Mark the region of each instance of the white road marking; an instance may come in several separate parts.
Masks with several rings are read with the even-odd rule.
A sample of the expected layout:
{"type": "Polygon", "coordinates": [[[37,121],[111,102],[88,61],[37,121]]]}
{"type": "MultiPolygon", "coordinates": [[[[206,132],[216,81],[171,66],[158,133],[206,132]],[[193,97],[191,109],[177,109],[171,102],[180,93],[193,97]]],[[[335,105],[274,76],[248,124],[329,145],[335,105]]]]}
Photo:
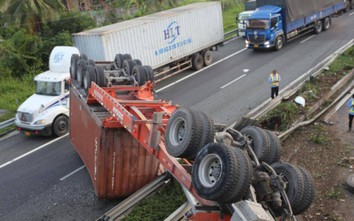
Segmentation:
{"type": "Polygon", "coordinates": [[[204,68],[189,75],[176,81],[157,90],[156,91],[156,92],[160,92],[168,88],[185,80],[205,70],[217,64],[222,62],[227,59],[236,55],[248,49],[246,48],[243,49],[238,51],[218,61],[204,68]]]}
{"type": "Polygon", "coordinates": [[[226,87],[239,80],[245,76],[247,75],[245,74],[241,75],[241,76],[226,84],[221,87],[220,88],[220,89],[224,89],[226,87]]]}
{"type": "Polygon", "coordinates": [[[24,154],[9,161],[1,165],[0,164],[0,169],[17,161],[18,160],[19,160],[45,147],[65,137],[69,135],[68,133],[64,135],[55,139],[40,146],[24,154]]]}
{"type": "Polygon", "coordinates": [[[311,36],[307,38],[300,42],[301,43],[303,43],[314,37],[316,35],[311,35],[311,36]]]}
{"type": "Polygon", "coordinates": [[[62,181],[74,174],[81,170],[85,168],[85,165],[82,165],[82,166],[78,168],[70,173],[61,178],[60,177],[60,181],[62,181]]]}
{"type": "Polygon", "coordinates": [[[248,72],[251,70],[247,69],[243,69],[243,72],[247,73],[248,72]]]}
{"type": "Polygon", "coordinates": [[[350,16],[354,15],[354,12],[353,12],[348,15],[350,16]]]}

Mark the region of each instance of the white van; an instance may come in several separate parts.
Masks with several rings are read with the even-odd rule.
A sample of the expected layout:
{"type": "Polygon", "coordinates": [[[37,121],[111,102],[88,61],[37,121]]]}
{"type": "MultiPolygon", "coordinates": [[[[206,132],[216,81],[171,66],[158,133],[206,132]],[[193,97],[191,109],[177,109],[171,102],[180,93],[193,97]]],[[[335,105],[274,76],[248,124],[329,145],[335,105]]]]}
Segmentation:
{"type": "Polygon", "coordinates": [[[34,79],[36,86],[36,92],[25,101],[18,109],[15,119],[15,123],[19,131],[23,132],[28,136],[32,134],[49,136],[49,135],[54,134],[57,136],[61,136],[67,133],[69,128],[69,107],[70,65],[72,54],[79,54],[79,50],[75,47],[63,46],[56,46],[51,52],[49,60],[49,70],[34,77],[34,79]]]}
{"type": "Polygon", "coordinates": [[[250,11],[245,11],[239,14],[238,19],[238,34],[240,37],[244,37],[245,36],[246,22],[246,21],[250,15],[255,11],[253,10],[248,10],[250,11]]]}

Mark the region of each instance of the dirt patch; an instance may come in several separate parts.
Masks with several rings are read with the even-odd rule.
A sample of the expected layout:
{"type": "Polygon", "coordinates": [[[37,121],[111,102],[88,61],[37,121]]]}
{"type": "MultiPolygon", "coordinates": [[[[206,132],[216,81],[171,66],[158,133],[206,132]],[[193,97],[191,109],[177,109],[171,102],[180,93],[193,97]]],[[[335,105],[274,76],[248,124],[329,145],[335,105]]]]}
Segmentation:
{"type": "Polygon", "coordinates": [[[353,204],[354,206],[354,195],[346,189],[345,178],[352,170],[354,163],[350,160],[354,155],[354,132],[347,133],[347,119],[346,110],[338,112],[335,116],[335,120],[334,125],[330,125],[316,122],[312,125],[297,129],[289,138],[282,142],[282,159],[296,165],[305,167],[311,174],[314,180],[316,189],[316,196],[312,205],[302,216],[303,220],[351,220],[354,215],[353,204]]]}

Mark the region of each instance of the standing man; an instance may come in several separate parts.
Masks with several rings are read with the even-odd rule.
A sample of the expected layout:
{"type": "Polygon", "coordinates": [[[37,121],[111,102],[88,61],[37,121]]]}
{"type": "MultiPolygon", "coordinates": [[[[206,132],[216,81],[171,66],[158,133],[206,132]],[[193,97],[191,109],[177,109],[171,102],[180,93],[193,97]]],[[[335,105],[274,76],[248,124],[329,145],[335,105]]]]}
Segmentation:
{"type": "Polygon", "coordinates": [[[274,69],[272,73],[270,75],[268,79],[268,82],[271,83],[271,96],[272,100],[273,98],[278,96],[279,88],[279,82],[281,81],[281,77],[280,76],[277,72],[278,71],[274,69]]]}
{"type": "Polygon", "coordinates": [[[350,98],[347,104],[348,110],[349,108],[348,114],[349,112],[349,127],[348,132],[350,132],[352,128],[352,124],[354,116],[354,95],[353,93],[351,100],[350,98]]]}

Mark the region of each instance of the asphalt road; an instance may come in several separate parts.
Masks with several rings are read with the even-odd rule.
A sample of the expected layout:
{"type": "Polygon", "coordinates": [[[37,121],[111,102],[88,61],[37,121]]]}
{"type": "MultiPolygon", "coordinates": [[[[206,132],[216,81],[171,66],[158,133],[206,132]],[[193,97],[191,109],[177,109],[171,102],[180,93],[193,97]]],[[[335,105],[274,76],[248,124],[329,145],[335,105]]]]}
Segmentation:
{"type": "MultiPolygon", "coordinates": [[[[310,35],[304,36],[286,45],[282,50],[277,52],[265,51],[256,52],[252,50],[244,49],[244,43],[240,38],[231,41],[215,53],[215,64],[197,73],[188,71],[168,79],[157,85],[157,95],[159,99],[170,100],[174,103],[202,110],[210,114],[216,122],[229,125],[235,122],[252,109],[269,99],[270,91],[267,78],[271,70],[278,69],[282,78],[281,89],[305,73],[354,37],[354,12],[352,11],[332,20],[334,25],[327,31],[315,36],[310,35]]],[[[119,200],[99,200],[95,197],[90,178],[80,158],[71,145],[67,136],[57,140],[53,141],[54,137],[45,138],[41,137],[26,137],[22,134],[16,134],[0,140],[0,220],[94,220],[119,202],[119,200]],[[49,140],[53,143],[46,145],[49,140]]]]}

